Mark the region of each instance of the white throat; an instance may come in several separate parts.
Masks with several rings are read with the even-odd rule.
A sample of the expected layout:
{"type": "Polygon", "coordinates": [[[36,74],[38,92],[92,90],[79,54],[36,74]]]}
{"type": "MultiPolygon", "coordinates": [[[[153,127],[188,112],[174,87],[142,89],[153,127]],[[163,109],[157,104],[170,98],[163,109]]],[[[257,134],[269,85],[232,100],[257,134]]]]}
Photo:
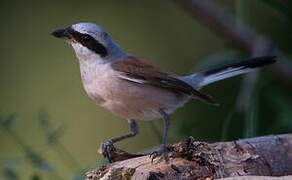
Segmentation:
{"type": "Polygon", "coordinates": [[[77,57],[79,61],[80,69],[81,76],[83,83],[85,89],[89,89],[88,88],[86,84],[90,84],[98,77],[102,77],[100,76],[105,75],[111,71],[110,64],[114,62],[119,60],[128,55],[126,52],[125,52],[115,43],[108,47],[108,52],[107,56],[103,57],[100,56],[100,55],[77,43],[72,43],[72,47],[73,47],[77,57]]]}

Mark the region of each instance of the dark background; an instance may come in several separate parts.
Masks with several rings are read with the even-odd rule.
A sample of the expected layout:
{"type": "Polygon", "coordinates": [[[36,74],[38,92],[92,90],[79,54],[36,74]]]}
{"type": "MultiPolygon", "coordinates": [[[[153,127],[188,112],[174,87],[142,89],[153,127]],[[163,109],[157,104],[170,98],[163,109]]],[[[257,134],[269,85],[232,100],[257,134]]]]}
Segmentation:
{"type": "MultiPolygon", "coordinates": [[[[215,34],[206,27],[200,24],[175,3],[165,0],[130,0],[118,1],[110,0],[88,1],[12,1],[4,0],[0,6],[0,106],[0,179],[82,179],[78,174],[107,162],[97,152],[99,144],[110,138],[125,134],[128,130],[127,121],[117,117],[97,106],[88,98],[81,84],[78,62],[71,47],[64,42],[49,36],[53,30],[66,27],[79,22],[93,22],[106,28],[125,51],[136,55],[168,71],[181,75],[185,75],[218,64],[245,59],[251,56],[233,45],[234,44],[215,34]]],[[[198,140],[211,142],[272,134],[288,133],[292,131],[292,105],[291,82],[277,78],[271,67],[267,67],[261,73],[252,93],[252,97],[248,104],[250,109],[248,113],[241,112],[236,109],[236,103],[244,75],[213,84],[201,90],[211,95],[221,106],[215,107],[195,101],[189,103],[172,115],[173,122],[170,130],[169,143],[174,143],[191,136],[198,140]]],[[[243,21],[258,33],[267,37],[289,57],[291,53],[291,2],[272,0],[221,0],[215,2],[239,20],[243,21]]],[[[158,120],[151,122],[138,121],[142,132],[136,137],[117,144],[120,148],[133,152],[146,150],[159,144],[163,130],[163,122],[158,120]]]]}

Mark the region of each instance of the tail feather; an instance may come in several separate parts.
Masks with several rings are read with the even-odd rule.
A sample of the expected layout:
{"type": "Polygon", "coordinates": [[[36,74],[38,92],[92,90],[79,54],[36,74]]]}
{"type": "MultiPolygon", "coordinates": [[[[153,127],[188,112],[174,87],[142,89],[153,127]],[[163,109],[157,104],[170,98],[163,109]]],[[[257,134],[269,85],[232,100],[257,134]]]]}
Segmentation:
{"type": "Polygon", "coordinates": [[[183,79],[190,83],[191,85],[197,89],[199,89],[211,83],[225,79],[238,75],[250,72],[256,69],[276,62],[276,56],[265,56],[261,57],[257,57],[231,64],[201,72],[188,76],[183,77],[183,79]]]}

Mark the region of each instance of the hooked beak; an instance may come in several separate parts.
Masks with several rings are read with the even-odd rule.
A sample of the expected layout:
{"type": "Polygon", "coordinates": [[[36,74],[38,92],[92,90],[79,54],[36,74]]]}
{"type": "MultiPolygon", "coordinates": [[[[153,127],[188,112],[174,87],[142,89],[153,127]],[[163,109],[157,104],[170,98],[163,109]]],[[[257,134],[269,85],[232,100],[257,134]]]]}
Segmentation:
{"type": "Polygon", "coordinates": [[[68,39],[72,38],[71,37],[67,29],[58,29],[60,30],[56,30],[51,33],[51,35],[52,35],[57,38],[69,40],[68,39]]]}

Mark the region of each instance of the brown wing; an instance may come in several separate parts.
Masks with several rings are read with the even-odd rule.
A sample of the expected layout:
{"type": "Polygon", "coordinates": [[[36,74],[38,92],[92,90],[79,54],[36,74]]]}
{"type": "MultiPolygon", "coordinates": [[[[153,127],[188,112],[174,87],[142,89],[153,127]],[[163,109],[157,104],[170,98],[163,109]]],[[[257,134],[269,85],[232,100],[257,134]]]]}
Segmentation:
{"type": "Polygon", "coordinates": [[[200,92],[196,90],[191,86],[185,82],[176,78],[175,76],[160,69],[141,59],[131,56],[125,58],[112,64],[113,69],[122,73],[125,78],[123,79],[138,83],[145,83],[153,85],[173,91],[177,93],[181,93],[186,94],[190,96],[195,99],[197,99],[210,104],[215,104],[211,97],[200,92]]]}

